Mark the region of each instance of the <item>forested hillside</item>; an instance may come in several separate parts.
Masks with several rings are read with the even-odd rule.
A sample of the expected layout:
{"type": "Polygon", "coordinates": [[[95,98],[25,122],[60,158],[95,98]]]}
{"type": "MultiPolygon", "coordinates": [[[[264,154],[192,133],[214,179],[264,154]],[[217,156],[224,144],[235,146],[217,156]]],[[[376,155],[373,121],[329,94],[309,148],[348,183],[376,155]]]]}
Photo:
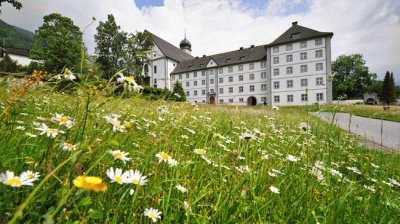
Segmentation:
{"type": "Polygon", "coordinates": [[[1,20],[0,21],[0,46],[3,47],[4,36],[6,37],[5,41],[5,45],[6,47],[15,48],[19,48],[30,49],[32,46],[34,33],[31,32],[20,28],[15,26],[10,25],[1,20]]]}

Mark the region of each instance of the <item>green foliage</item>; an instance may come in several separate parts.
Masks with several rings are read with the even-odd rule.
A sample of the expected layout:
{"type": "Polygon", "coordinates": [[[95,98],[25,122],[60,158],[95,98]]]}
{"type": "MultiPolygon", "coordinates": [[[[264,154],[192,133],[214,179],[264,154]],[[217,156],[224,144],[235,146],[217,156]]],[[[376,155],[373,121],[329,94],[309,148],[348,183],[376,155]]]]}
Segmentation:
{"type": "Polygon", "coordinates": [[[3,39],[5,36],[5,47],[15,48],[30,49],[32,48],[33,40],[34,33],[31,32],[20,28],[15,26],[10,25],[6,23],[0,19],[0,43],[2,47],[3,45],[3,39]]]}
{"type": "MultiPolygon", "coordinates": [[[[0,0],[0,8],[3,3],[8,3],[12,4],[13,7],[19,10],[22,8],[22,5],[19,1],[15,0],[0,0]]],[[[2,13],[0,9],[0,14],[2,13]]]]}
{"type": "Polygon", "coordinates": [[[56,74],[66,67],[73,71],[79,71],[81,58],[81,49],[83,45],[82,34],[78,27],[74,25],[73,21],[69,18],[56,13],[54,13],[43,17],[44,21],[43,25],[36,30],[35,34],[33,47],[30,53],[32,59],[43,60],[43,66],[46,71],[56,74]]]}
{"type": "Polygon", "coordinates": [[[186,100],[186,95],[182,86],[180,82],[178,81],[176,81],[176,82],[171,95],[170,98],[172,100],[174,100],[180,102],[185,102],[186,100]]]}
{"type": "Polygon", "coordinates": [[[143,86],[143,88],[142,95],[146,96],[150,96],[151,101],[152,100],[163,99],[167,99],[170,97],[171,93],[168,89],[157,88],[148,86],[143,86]]]}
{"type": "Polygon", "coordinates": [[[381,100],[386,104],[390,105],[396,102],[397,97],[396,95],[396,91],[394,79],[393,74],[388,71],[387,71],[385,75],[382,87],[381,96],[381,100]]]}
{"type": "Polygon", "coordinates": [[[100,22],[98,27],[96,28],[97,32],[94,37],[97,44],[95,52],[98,56],[97,61],[101,66],[104,73],[104,78],[109,79],[118,71],[122,68],[121,60],[124,54],[124,46],[126,42],[127,36],[126,32],[120,31],[120,27],[116,24],[114,16],[111,14],[109,14],[106,22],[100,22]]]}
{"type": "Polygon", "coordinates": [[[372,82],[370,86],[369,85],[366,91],[369,93],[377,93],[380,98],[381,96],[383,81],[381,80],[372,80],[372,82]]]}
{"type": "Polygon", "coordinates": [[[372,83],[372,81],[376,78],[376,74],[370,73],[368,67],[366,66],[366,62],[361,54],[354,54],[350,55],[342,55],[337,58],[332,64],[332,71],[334,75],[333,84],[333,96],[335,99],[340,96],[347,95],[348,98],[360,98],[366,92],[368,88],[372,83]]]}
{"type": "Polygon", "coordinates": [[[42,66],[38,62],[34,61],[31,61],[28,65],[24,66],[21,66],[18,71],[23,72],[25,72],[27,74],[32,74],[34,70],[39,71],[40,71],[44,70],[42,66]]]}
{"type": "Polygon", "coordinates": [[[17,62],[11,59],[9,55],[7,54],[6,53],[3,60],[0,60],[0,71],[5,72],[10,72],[12,73],[17,71],[17,62]]]}
{"type": "Polygon", "coordinates": [[[150,34],[146,32],[136,32],[136,34],[128,34],[126,42],[124,46],[122,60],[123,58],[123,65],[126,69],[129,74],[134,74],[136,78],[141,75],[143,66],[148,60],[147,56],[150,52],[154,43],[150,34]]]}

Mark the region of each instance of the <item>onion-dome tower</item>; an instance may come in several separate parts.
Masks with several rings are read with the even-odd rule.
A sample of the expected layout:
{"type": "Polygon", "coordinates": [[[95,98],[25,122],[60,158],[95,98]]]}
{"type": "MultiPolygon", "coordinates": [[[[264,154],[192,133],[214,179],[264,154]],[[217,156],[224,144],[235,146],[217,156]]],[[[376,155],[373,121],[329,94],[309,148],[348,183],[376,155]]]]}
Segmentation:
{"type": "Polygon", "coordinates": [[[179,44],[181,50],[189,54],[191,54],[191,43],[187,40],[186,35],[186,31],[185,34],[184,39],[180,42],[180,46],[179,44]]]}

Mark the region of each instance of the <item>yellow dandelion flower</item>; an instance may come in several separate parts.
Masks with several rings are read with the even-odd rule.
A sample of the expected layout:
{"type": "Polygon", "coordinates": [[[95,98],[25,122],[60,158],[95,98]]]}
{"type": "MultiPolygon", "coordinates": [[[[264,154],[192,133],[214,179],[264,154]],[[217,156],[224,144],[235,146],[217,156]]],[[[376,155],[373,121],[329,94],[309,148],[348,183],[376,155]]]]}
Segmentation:
{"type": "Polygon", "coordinates": [[[73,183],[76,187],[88,190],[92,190],[96,192],[104,192],[107,190],[107,186],[100,177],[90,176],[79,176],[73,180],[73,183]]]}

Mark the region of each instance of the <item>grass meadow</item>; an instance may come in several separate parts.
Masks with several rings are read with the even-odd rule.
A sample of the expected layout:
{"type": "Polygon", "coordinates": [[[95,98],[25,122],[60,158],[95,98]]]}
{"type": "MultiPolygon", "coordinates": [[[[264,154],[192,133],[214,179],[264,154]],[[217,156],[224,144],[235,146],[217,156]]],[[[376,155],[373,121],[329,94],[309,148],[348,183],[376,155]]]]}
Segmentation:
{"type": "Polygon", "coordinates": [[[399,154],[369,150],[361,147],[353,136],[307,115],[307,108],[281,108],[275,111],[268,107],[245,107],[198,105],[161,101],[146,101],[139,94],[129,98],[107,97],[100,92],[91,95],[84,87],[71,95],[53,92],[49,86],[44,85],[19,94],[3,86],[0,91],[2,100],[0,171],[0,223],[230,223],[400,223],[400,171],[399,154]]]}

